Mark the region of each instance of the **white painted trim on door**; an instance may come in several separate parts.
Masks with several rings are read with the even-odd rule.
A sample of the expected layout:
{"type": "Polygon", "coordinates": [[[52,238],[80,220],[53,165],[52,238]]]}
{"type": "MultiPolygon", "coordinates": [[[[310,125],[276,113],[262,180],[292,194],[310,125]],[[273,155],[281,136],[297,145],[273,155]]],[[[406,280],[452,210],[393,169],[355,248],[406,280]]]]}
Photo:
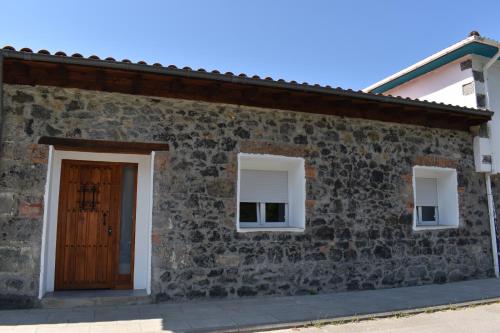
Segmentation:
{"type": "Polygon", "coordinates": [[[44,195],[44,206],[43,225],[42,229],[41,256],[41,260],[39,282],[39,290],[38,297],[40,300],[43,296],[45,288],[45,280],[42,278],[45,274],[45,261],[43,259],[47,250],[47,244],[46,239],[48,222],[49,214],[49,197],[51,193],[51,179],[54,148],[51,144],[49,147],[46,181],[44,195]]]}
{"type": "Polygon", "coordinates": [[[150,223],[148,224],[149,226],[148,234],[149,244],[148,266],[148,276],[146,290],[148,295],[152,294],[151,293],[151,285],[152,263],[152,241],[151,243],[152,235],[152,217],[153,205],[154,175],[154,166],[155,152],[153,151],[150,156],[150,178],[149,180],[151,189],[149,193],[149,211],[148,216],[150,223]]]}
{"type": "Polygon", "coordinates": [[[39,299],[41,299],[46,293],[54,291],[55,273],[55,262],[57,231],[57,224],[61,167],[62,159],[95,161],[137,163],[138,167],[136,223],[133,288],[137,290],[146,289],[149,295],[151,291],[151,236],[153,187],[154,153],[147,155],[99,153],[54,150],[52,146],[49,151],[49,163],[47,177],[43,231],[42,240],[39,299]]]}

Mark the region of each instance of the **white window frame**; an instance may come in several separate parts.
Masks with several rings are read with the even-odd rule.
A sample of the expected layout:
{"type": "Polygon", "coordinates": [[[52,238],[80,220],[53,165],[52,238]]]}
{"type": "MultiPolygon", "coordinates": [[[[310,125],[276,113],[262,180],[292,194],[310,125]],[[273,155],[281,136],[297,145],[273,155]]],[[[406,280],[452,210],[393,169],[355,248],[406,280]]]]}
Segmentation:
{"type": "Polygon", "coordinates": [[[413,197],[414,201],[413,226],[413,231],[425,230],[440,229],[459,228],[459,222],[458,186],[456,169],[450,168],[433,167],[427,166],[413,166],[413,197]],[[436,221],[420,221],[420,206],[418,206],[416,188],[416,178],[433,178],[437,180],[437,196],[436,221]]]}
{"type": "Polygon", "coordinates": [[[289,157],[277,155],[238,153],[238,160],[237,204],[236,224],[238,232],[270,231],[290,231],[301,232],[305,230],[305,162],[303,158],[295,157],[289,157]],[[285,205],[285,222],[265,222],[265,208],[266,202],[257,202],[257,222],[240,222],[240,202],[241,170],[253,170],[276,171],[288,171],[288,201],[285,205]]]}

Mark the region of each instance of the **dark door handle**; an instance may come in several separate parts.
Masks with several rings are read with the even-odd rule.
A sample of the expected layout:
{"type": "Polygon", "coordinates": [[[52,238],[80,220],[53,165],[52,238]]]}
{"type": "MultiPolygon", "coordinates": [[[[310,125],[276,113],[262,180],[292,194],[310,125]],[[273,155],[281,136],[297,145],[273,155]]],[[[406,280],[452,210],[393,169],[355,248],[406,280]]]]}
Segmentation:
{"type": "Polygon", "coordinates": [[[107,215],[104,211],[103,214],[103,224],[105,227],[106,223],[106,219],[107,215]]]}
{"type": "Polygon", "coordinates": [[[112,230],[113,232],[112,227],[113,226],[109,226],[108,229],[108,235],[112,235],[112,230]]]}

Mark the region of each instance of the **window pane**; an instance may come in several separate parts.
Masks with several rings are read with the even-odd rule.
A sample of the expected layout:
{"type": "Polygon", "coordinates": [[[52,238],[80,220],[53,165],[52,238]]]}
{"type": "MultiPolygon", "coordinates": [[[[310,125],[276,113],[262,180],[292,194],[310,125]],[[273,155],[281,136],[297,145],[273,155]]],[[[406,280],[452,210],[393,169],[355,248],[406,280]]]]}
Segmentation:
{"type": "Polygon", "coordinates": [[[286,212],[286,204],[284,203],[266,203],[265,206],[265,210],[266,222],[285,222],[286,212]]]}
{"type": "Polygon", "coordinates": [[[421,221],[424,222],[432,222],[436,221],[436,207],[430,206],[422,206],[421,209],[421,221]]]}
{"type": "Polygon", "coordinates": [[[240,222],[253,222],[257,223],[258,222],[257,213],[257,203],[254,203],[240,202],[240,222]]]}
{"type": "Polygon", "coordinates": [[[135,166],[127,165],[123,167],[122,184],[121,212],[120,233],[119,256],[119,274],[131,274],[131,249],[133,229],[132,231],[134,215],[133,217],[135,202],[135,190],[136,168],[135,166]]]}

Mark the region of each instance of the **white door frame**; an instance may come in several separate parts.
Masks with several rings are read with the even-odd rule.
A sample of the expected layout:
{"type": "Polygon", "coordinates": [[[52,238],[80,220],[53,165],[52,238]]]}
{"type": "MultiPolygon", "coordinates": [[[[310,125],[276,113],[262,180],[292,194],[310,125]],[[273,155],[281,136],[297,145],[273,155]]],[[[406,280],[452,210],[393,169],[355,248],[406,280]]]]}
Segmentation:
{"type": "Polygon", "coordinates": [[[63,159],[114,162],[137,163],[138,167],[135,243],[133,289],[138,290],[146,290],[148,295],[151,293],[151,240],[152,218],[153,186],[154,158],[154,151],[149,155],[101,153],[56,150],[50,145],[47,175],[47,182],[45,188],[41,257],[39,289],[39,300],[48,292],[54,291],[55,273],[55,265],[58,211],[61,165],[63,159]]]}

